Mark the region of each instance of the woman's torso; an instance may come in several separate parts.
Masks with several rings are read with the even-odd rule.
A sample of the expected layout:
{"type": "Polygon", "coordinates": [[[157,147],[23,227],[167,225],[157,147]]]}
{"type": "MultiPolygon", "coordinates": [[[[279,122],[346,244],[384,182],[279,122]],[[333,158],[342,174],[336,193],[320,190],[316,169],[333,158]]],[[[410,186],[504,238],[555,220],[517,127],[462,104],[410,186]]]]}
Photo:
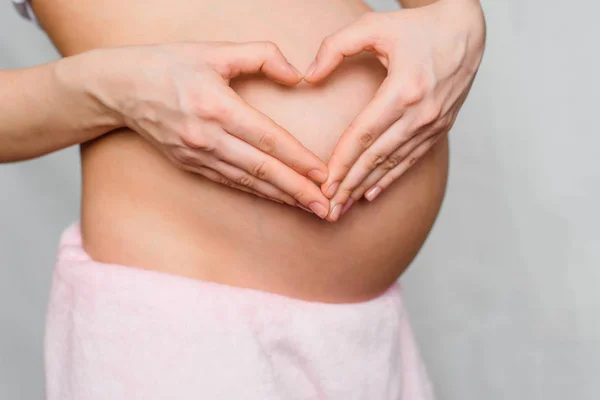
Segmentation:
{"type": "MultiPolygon", "coordinates": [[[[442,140],[400,180],[371,204],[358,203],[336,223],[329,223],[303,211],[274,203],[211,182],[201,177],[179,170],[148,143],[131,131],[119,130],[82,147],[83,192],[81,221],[85,248],[98,261],[136,266],[206,280],[255,288],[304,299],[331,302],[348,302],[365,300],[381,293],[404,271],[421,246],[435,219],[444,194],[448,162],[447,141],[442,140]]],[[[146,0],[82,3],[75,0],[34,0],[33,6],[41,22],[61,52],[66,55],[104,46],[188,40],[213,41],[239,41],[268,40],[277,43],[289,60],[302,71],[311,62],[323,37],[350,23],[370,9],[359,0],[272,0],[238,1],[146,0]]],[[[351,59],[323,85],[316,87],[303,84],[294,89],[285,89],[260,77],[247,78],[233,83],[233,87],[247,102],[272,118],[299,139],[304,145],[326,161],[344,129],[371,98],[386,73],[372,56],[351,59]]]]}

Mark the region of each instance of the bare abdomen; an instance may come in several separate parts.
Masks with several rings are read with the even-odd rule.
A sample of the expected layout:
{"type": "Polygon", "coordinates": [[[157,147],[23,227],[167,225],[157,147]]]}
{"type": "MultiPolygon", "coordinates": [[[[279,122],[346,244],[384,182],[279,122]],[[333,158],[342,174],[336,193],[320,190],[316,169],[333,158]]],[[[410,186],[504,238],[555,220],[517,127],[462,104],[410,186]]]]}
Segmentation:
{"type": "MultiPolygon", "coordinates": [[[[382,292],[403,272],[420,248],[434,221],[444,194],[448,159],[446,139],[441,141],[398,182],[371,204],[356,204],[337,224],[323,221],[303,211],[274,203],[214,184],[200,177],[176,169],[155,149],[131,131],[121,130],[90,143],[82,148],[83,181],[82,222],[85,249],[98,261],[129,265],[234,285],[245,286],[310,300],[345,302],[365,300],[382,292]]],[[[363,3],[355,1],[260,0],[251,2],[189,1],[113,1],[83,4],[75,0],[37,0],[34,6],[51,37],[65,55],[103,46],[185,40],[269,40],[277,43],[292,63],[302,70],[309,64],[324,36],[351,22],[368,9],[363,3]]],[[[272,118],[326,161],[338,138],[354,117],[372,97],[386,73],[374,58],[365,56],[349,60],[324,85],[312,86],[304,84],[292,89],[283,88],[259,77],[253,77],[234,82],[234,87],[245,100],[272,118]]]]}

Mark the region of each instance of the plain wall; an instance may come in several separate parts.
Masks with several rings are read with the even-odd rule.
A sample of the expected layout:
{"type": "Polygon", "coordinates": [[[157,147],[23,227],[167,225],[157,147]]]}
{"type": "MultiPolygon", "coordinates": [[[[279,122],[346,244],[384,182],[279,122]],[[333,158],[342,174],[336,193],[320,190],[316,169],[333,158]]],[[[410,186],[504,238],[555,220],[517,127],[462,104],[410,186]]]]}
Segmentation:
{"type": "MultiPolygon", "coordinates": [[[[488,26],[487,50],[476,82],[451,135],[451,167],[448,191],[439,219],[416,261],[402,279],[417,338],[440,400],[570,399],[593,400],[600,398],[600,257],[600,130],[597,123],[600,103],[600,26],[597,22],[600,6],[594,1],[567,2],[532,0],[483,0],[488,26]]],[[[42,399],[44,390],[42,348],[45,309],[59,233],[79,215],[80,174],[76,147],[37,160],[0,166],[0,399],[42,399]]],[[[7,0],[0,0],[0,69],[26,67],[59,57],[41,30],[19,18],[7,0]]],[[[391,0],[369,2],[380,10],[397,8],[391,0]]]]}

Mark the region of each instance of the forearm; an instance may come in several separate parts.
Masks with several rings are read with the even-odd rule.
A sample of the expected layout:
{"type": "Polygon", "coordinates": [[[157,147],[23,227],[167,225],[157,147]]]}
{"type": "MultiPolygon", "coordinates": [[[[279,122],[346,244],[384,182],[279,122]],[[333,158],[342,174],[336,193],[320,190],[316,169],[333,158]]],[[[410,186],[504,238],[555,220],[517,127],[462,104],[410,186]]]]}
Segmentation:
{"type": "Polygon", "coordinates": [[[90,64],[85,54],[30,68],[17,70],[0,71],[0,158],[0,162],[18,161],[37,157],[69,146],[87,141],[118,127],[119,124],[114,114],[104,107],[90,94],[89,87],[97,81],[99,69],[90,64]]]}

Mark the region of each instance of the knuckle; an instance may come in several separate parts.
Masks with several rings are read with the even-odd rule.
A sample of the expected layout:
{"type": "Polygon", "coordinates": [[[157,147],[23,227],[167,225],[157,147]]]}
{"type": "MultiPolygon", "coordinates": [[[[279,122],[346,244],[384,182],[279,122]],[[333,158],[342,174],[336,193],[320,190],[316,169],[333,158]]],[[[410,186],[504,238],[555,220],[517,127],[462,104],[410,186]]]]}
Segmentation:
{"type": "Polygon", "coordinates": [[[212,119],[216,115],[217,111],[217,107],[215,107],[214,101],[204,100],[206,99],[201,99],[196,102],[194,109],[196,114],[201,118],[206,119],[212,119]]]}
{"type": "Polygon", "coordinates": [[[389,171],[390,170],[394,168],[401,163],[401,159],[400,155],[391,155],[386,161],[383,166],[384,169],[389,171]]]}
{"type": "Polygon", "coordinates": [[[172,156],[174,160],[182,166],[190,166],[195,164],[195,158],[193,153],[187,149],[182,147],[175,147],[172,151],[172,156]]]}
{"type": "Polygon", "coordinates": [[[386,161],[387,157],[385,155],[379,154],[374,154],[376,155],[372,155],[370,160],[368,164],[370,168],[370,169],[374,169],[386,161]]]}
{"type": "Polygon", "coordinates": [[[297,202],[304,203],[307,198],[307,192],[303,190],[298,190],[291,193],[292,196],[297,202]]]}
{"type": "Polygon", "coordinates": [[[221,121],[226,119],[230,116],[231,110],[225,101],[217,96],[212,96],[210,99],[206,98],[198,100],[195,106],[195,110],[198,116],[205,120],[212,121],[221,121]]]}
{"type": "Polygon", "coordinates": [[[180,137],[184,144],[190,148],[195,149],[206,151],[210,151],[214,150],[214,144],[209,141],[207,137],[203,132],[202,129],[195,124],[185,124],[181,130],[180,137]]]}
{"type": "Polygon", "coordinates": [[[439,127],[438,125],[439,130],[444,131],[449,131],[452,127],[454,123],[455,119],[455,117],[451,115],[448,114],[443,116],[439,119],[439,127]]]}
{"type": "Polygon", "coordinates": [[[426,91],[425,87],[420,80],[416,79],[411,81],[411,83],[404,86],[400,92],[398,97],[399,101],[402,105],[407,106],[413,105],[421,101],[425,97],[426,91]]]}
{"type": "Polygon", "coordinates": [[[417,88],[424,94],[426,94],[430,92],[434,89],[435,85],[435,78],[433,74],[424,69],[422,69],[415,73],[413,79],[417,88]]]}
{"type": "Polygon", "coordinates": [[[350,171],[353,165],[351,162],[344,162],[340,167],[340,171],[342,176],[346,176],[350,171]]]}
{"type": "Polygon", "coordinates": [[[404,88],[399,94],[398,99],[399,103],[403,106],[410,106],[415,104],[422,100],[423,95],[417,87],[412,85],[404,88]]]}
{"type": "Polygon", "coordinates": [[[374,131],[370,129],[368,129],[364,131],[364,132],[360,134],[359,139],[359,143],[365,148],[369,147],[374,141],[376,136],[374,131]]]}
{"type": "Polygon", "coordinates": [[[418,160],[418,156],[414,155],[412,155],[408,157],[407,163],[409,167],[414,165],[417,161],[418,160]]]}
{"type": "Polygon", "coordinates": [[[279,53],[279,49],[277,45],[274,42],[270,41],[263,41],[262,44],[264,48],[266,54],[271,56],[276,55],[279,53]]]}
{"type": "Polygon", "coordinates": [[[259,149],[264,152],[268,154],[272,154],[275,151],[276,147],[276,142],[275,137],[270,134],[264,134],[259,138],[258,147],[259,149]]]}
{"type": "Polygon", "coordinates": [[[206,141],[203,134],[188,127],[183,127],[180,133],[180,137],[184,144],[191,148],[200,148],[204,147],[206,141]]]}
{"type": "Polygon", "coordinates": [[[214,112],[216,116],[214,119],[218,121],[222,121],[231,120],[233,117],[233,110],[228,102],[224,100],[221,100],[216,102],[215,108],[214,112]]]}
{"type": "Polygon", "coordinates": [[[345,199],[349,198],[352,194],[354,190],[354,188],[350,186],[346,186],[344,187],[340,187],[340,189],[338,191],[340,197],[344,199],[345,199]]]}
{"type": "Polygon", "coordinates": [[[150,122],[154,124],[160,122],[157,111],[153,108],[147,105],[141,105],[137,107],[136,111],[138,115],[137,116],[138,119],[143,120],[150,122]]]}
{"type": "Polygon", "coordinates": [[[237,183],[240,185],[247,187],[253,187],[254,185],[254,178],[249,174],[243,174],[237,179],[237,183]]]}
{"type": "Polygon", "coordinates": [[[436,121],[440,118],[441,112],[441,108],[438,104],[434,103],[430,103],[432,104],[427,105],[422,112],[422,116],[421,117],[422,121],[422,125],[428,125],[436,121]]]}
{"type": "Polygon", "coordinates": [[[329,35],[324,38],[322,42],[321,48],[326,52],[330,52],[335,50],[336,46],[336,37],[333,35],[329,35]]]}
{"type": "MultiPolygon", "coordinates": [[[[185,165],[181,165],[180,168],[182,170],[186,172],[192,173],[194,174],[198,174],[199,172],[195,169],[189,166],[185,165]]],[[[204,177],[209,178],[207,179],[212,180],[210,177],[206,176],[204,177]]],[[[201,173],[199,174],[205,176],[201,173]]]]}
{"type": "Polygon", "coordinates": [[[212,175],[210,179],[219,184],[222,185],[226,186],[231,187],[235,186],[235,182],[232,181],[226,177],[218,173],[214,173],[216,174],[210,174],[212,175]]]}
{"type": "Polygon", "coordinates": [[[222,177],[220,182],[221,184],[229,187],[234,188],[237,186],[235,182],[231,181],[231,180],[224,177],[222,177]]]}
{"type": "Polygon", "coordinates": [[[265,161],[260,161],[255,165],[253,166],[251,174],[261,180],[266,180],[268,177],[268,171],[267,162],[265,161]]]}

